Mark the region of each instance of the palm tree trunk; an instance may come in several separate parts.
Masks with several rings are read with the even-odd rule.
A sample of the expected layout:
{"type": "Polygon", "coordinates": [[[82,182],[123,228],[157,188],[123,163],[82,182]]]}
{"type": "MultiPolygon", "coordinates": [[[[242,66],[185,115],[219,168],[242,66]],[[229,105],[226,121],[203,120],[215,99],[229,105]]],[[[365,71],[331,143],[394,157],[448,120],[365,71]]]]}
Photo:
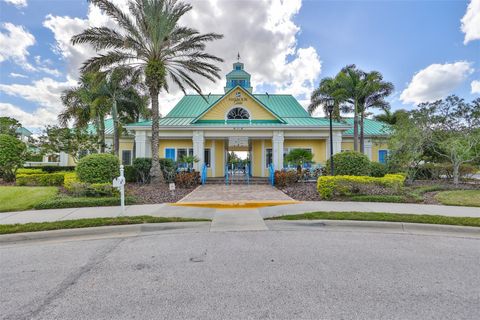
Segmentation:
{"type": "Polygon", "coordinates": [[[99,116],[99,120],[100,136],[100,151],[101,153],[105,153],[105,131],[104,116],[102,115],[103,116],[99,116]]]}
{"type": "Polygon", "coordinates": [[[152,153],[152,164],[150,172],[151,182],[155,184],[159,184],[164,182],[164,178],[160,167],[159,158],[159,112],[158,97],[159,91],[153,88],[150,88],[150,93],[152,105],[152,147],[151,145],[152,153]]]}
{"type": "Polygon", "coordinates": [[[360,116],[360,152],[364,154],[365,153],[364,140],[364,113],[362,112],[360,116]]]}
{"type": "Polygon", "coordinates": [[[114,154],[117,158],[119,155],[119,126],[118,122],[117,103],[115,97],[113,97],[112,113],[113,127],[113,140],[114,154]]]}
{"type": "Polygon", "coordinates": [[[357,103],[355,100],[354,107],[354,129],[353,127],[354,133],[353,137],[354,141],[354,151],[358,151],[359,150],[358,141],[358,112],[357,103]]]}

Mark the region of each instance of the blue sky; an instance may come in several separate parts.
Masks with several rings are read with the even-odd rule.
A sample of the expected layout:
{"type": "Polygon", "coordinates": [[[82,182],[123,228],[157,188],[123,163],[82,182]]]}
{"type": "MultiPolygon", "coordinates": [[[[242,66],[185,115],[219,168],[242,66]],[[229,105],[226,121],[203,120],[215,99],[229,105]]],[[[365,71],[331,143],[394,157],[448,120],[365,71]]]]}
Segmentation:
{"type": "MultiPolygon", "coordinates": [[[[203,32],[216,31],[224,34],[225,39],[209,48],[211,52],[223,57],[226,61],[222,68],[226,74],[239,50],[258,91],[292,93],[306,106],[309,94],[322,77],[335,75],[343,66],[354,63],[365,71],[378,70],[395,85],[395,93],[391,98],[392,108],[412,108],[416,102],[440,98],[454,92],[469,101],[480,96],[480,0],[464,1],[312,1],[291,0],[251,1],[219,1],[216,10],[209,1],[193,1],[193,15],[184,20],[203,32]],[[478,91],[471,86],[478,80],[478,91]],[[464,28],[462,32],[462,19],[465,15],[464,28]]],[[[0,0],[0,115],[14,116],[31,128],[53,123],[61,107],[59,96],[62,90],[74,84],[78,75],[77,69],[83,59],[94,53],[89,49],[74,48],[67,42],[70,36],[102,20],[100,12],[96,12],[83,0],[0,0]]],[[[181,96],[182,92],[172,92],[163,96],[163,111],[167,112],[181,96]]],[[[205,92],[221,90],[223,83],[204,83],[205,92]]]]}

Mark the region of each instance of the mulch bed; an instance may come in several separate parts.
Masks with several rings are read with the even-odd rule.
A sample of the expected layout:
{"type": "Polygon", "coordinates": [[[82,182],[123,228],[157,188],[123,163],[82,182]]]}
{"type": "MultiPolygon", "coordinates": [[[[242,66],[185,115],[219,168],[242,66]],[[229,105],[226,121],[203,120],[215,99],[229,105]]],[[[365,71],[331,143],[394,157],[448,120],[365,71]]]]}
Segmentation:
{"type": "Polygon", "coordinates": [[[156,184],[148,184],[126,183],[126,191],[128,195],[132,195],[137,199],[136,203],[141,204],[173,203],[178,201],[194,190],[196,188],[177,188],[173,193],[169,190],[169,186],[166,184],[154,185],[156,184]]]}
{"type": "Polygon", "coordinates": [[[15,182],[6,182],[2,180],[4,179],[0,179],[0,186],[15,186],[15,182]]]}
{"type": "Polygon", "coordinates": [[[283,188],[279,188],[280,190],[295,200],[302,201],[321,201],[321,199],[316,188],[316,182],[300,182],[290,186],[288,186],[283,188]]]}

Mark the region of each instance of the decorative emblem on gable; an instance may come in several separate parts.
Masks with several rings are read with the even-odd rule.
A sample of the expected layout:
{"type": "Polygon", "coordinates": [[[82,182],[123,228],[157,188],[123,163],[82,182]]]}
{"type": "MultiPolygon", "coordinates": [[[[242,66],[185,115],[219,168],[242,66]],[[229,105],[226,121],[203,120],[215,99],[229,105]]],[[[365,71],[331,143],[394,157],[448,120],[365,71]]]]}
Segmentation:
{"type": "Polygon", "coordinates": [[[232,101],[236,104],[240,104],[247,101],[247,97],[242,97],[242,95],[240,91],[237,91],[234,97],[231,97],[227,100],[232,101]]]}

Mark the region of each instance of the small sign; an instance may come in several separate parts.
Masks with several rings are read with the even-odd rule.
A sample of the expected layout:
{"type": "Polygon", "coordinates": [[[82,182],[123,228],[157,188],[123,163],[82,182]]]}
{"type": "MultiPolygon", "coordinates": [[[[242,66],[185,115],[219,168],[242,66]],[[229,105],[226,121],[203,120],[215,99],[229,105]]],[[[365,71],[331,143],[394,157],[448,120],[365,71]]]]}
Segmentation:
{"type": "Polygon", "coordinates": [[[169,190],[171,191],[175,191],[175,183],[169,183],[169,190]]]}
{"type": "Polygon", "coordinates": [[[113,187],[118,188],[120,188],[125,185],[125,178],[123,177],[118,177],[113,180],[113,187]]]}

